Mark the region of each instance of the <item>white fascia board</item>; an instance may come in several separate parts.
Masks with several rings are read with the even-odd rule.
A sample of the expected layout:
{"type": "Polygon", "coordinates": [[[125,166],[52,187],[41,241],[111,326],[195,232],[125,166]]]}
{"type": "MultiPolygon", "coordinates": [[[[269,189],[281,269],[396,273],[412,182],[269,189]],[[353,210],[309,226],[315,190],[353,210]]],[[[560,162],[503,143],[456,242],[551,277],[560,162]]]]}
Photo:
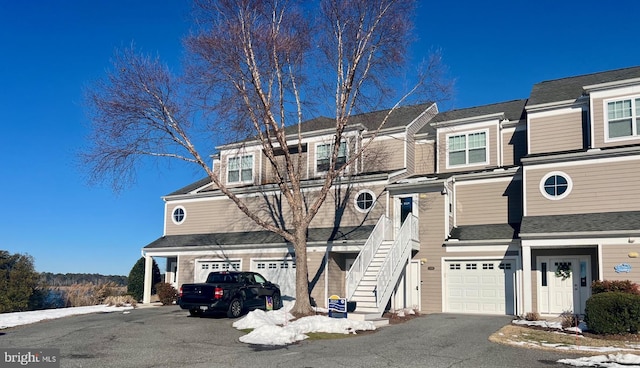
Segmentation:
{"type": "Polygon", "coordinates": [[[495,182],[502,181],[521,180],[522,176],[518,173],[519,167],[512,167],[507,169],[501,168],[490,171],[465,174],[459,174],[455,175],[455,184],[460,185],[495,182]]]}
{"type": "Polygon", "coordinates": [[[528,117],[533,118],[537,118],[557,116],[572,113],[581,112],[587,108],[587,106],[583,104],[578,105],[564,106],[549,110],[545,110],[528,112],[528,117]]]}
{"type": "Polygon", "coordinates": [[[622,149],[602,151],[596,150],[584,152],[546,156],[526,158],[522,158],[523,166],[523,170],[546,169],[557,168],[569,166],[577,166],[597,164],[601,163],[620,162],[633,161],[640,160],[640,150],[636,147],[630,147],[622,149]]]}
{"type": "Polygon", "coordinates": [[[560,242],[568,242],[568,244],[572,244],[576,243],[583,244],[593,244],[602,242],[606,239],[617,239],[616,241],[624,240],[625,244],[629,237],[635,237],[640,235],[640,230],[616,230],[614,231],[595,231],[573,232],[539,233],[520,233],[519,235],[522,240],[523,244],[527,243],[536,242],[532,246],[536,244],[541,244],[544,242],[551,244],[557,244],[560,242]]]}
{"type": "Polygon", "coordinates": [[[618,90],[624,87],[635,88],[633,87],[640,88],[640,78],[634,78],[630,79],[622,80],[583,86],[584,90],[590,93],[601,92],[605,90],[618,89],[618,90]]]}
{"type": "Polygon", "coordinates": [[[484,119],[480,121],[474,121],[478,119],[475,119],[465,123],[460,123],[451,125],[447,125],[442,123],[435,123],[434,128],[437,128],[437,135],[444,134],[449,134],[457,132],[467,131],[480,129],[499,125],[500,121],[499,117],[495,117],[491,120],[484,119]]]}
{"type": "Polygon", "coordinates": [[[514,247],[510,244],[512,239],[505,240],[499,241],[472,241],[459,242],[463,244],[457,245],[458,244],[453,245],[445,242],[445,247],[446,253],[460,253],[467,252],[465,253],[476,252],[506,252],[510,249],[519,251],[519,247],[514,247]]]}
{"type": "Polygon", "coordinates": [[[458,119],[439,122],[431,123],[432,126],[436,128],[449,127],[461,125],[472,125],[481,124],[479,125],[493,124],[497,121],[503,120],[504,116],[504,112],[500,112],[486,115],[475,116],[464,118],[458,119]]]}
{"type": "Polygon", "coordinates": [[[527,114],[539,112],[546,110],[554,110],[559,108],[570,107],[574,107],[579,105],[583,105],[588,103],[588,96],[582,96],[577,99],[573,99],[560,101],[556,101],[548,103],[541,104],[535,105],[526,105],[525,110],[527,114]]]}

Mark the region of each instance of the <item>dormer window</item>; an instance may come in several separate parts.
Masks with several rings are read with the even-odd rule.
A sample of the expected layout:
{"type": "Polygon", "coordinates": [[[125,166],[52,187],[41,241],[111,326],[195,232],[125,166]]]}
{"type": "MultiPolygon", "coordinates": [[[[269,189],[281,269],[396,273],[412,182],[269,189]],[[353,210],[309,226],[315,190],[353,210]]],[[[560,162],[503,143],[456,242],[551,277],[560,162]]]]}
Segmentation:
{"type": "Polygon", "coordinates": [[[228,159],[227,172],[227,183],[249,183],[253,182],[253,155],[244,155],[246,156],[231,157],[228,159]]]}
{"type": "Polygon", "coordinates": [[[606,102],[607,118],[607,139],[614,139],[638,136],[639,135],[638,126],[638,120],[640,120],[640,98],[629,99],[606,102]]]}
{"type": "Polygon", "coordinates": [[[488,163],[487,150],[487,131],[481,131],[447,136],[448,156],[447,167],[483,164],[488,163]]]}
{"type": "MultiPolygon", "coordinates": [[[[316,146],[316,172],[319,173],[328,171],[330,167],[333,147],[333,144],[320,144],[316,146]]],[[[338,168],[345,164],[347,160],[347,146],[346,142],[341,142],[338,153],[337,159],[333,166],[334,168],[338,168]]]]}

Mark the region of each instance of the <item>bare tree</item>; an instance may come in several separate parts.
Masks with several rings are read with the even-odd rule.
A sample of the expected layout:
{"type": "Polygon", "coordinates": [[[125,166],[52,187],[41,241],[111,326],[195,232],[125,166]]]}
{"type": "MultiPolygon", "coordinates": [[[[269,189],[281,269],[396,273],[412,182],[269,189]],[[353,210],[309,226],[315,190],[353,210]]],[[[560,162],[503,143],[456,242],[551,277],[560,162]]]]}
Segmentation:
{"type": "MultiPolygon", "coordinates": [[[[303,316],[312,312],[309,298],[307,256],[307,229],[327,197],[335,179],[350,165],[360,158],[372,139],[359,146],[342,165],[330,165],[319,189],[311,195],[302,193],[302,161],[302,123],[314,108],[310,101],[318,101],[332,106],[335,132],[331,152],[332,162],[337,162],[340,146],[351,115],[394,100],[391,112],[423,87],[446,92],[447,84],[441,84],[439,58],[432,58],[407,93],[393,94],[392,82],[402,68],[411,30],[414,2],[409,0],[324,0],[317,3],[288,0],[195,0],[194,32],[185,39],[187,54],[184,76],[176,77],[157,59],[142,55],[131,49],[120,51],[113,60],[113,67],[104,79],[88,89],[88,100],[93,124],[92,145],[84,157],[95,180],[111,178],[115,188],[120,188],[132,179],[140,159],[148,156],[178,159],[199,166],[214,184],[247,216],[261,227],[281,236],[293,245],[296,257],[296,300],[292,313],[303,316]],[[204,130],[211,132],[233,132],[261,145],[290,216],[290,223],[286,224],[250,210],[203,157],[194,140],[204,130]]],[[[370,137],[374,138],[388,119],[386,114],[370,137]]]]}

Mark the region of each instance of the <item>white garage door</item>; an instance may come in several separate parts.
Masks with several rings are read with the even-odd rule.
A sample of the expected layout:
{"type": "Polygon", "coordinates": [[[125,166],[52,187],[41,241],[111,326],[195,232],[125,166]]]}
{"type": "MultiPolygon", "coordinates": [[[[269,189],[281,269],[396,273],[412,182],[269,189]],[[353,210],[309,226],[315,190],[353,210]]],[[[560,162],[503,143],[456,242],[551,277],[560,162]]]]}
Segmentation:
{"type": "Polygon", "coordinates": [[[205,282],[209,273],[211,272],[222,271],[241,270],[241,264],[240,260],[226,260],[224,261],[197,261],[196,264],[195,282],[205,282]]]}
{"type": "Polygon", "coordinates": [[[499,314],[506,314],[511,315],[515,313],[514,304],[514,280],[515,268],[514,261],[506,260],[463,260],[461,261],[449,261],[445,262],[446,304],[447,312],[458,313],[499,314]]]}
{"type": "Polygon", "coordinates": [[[265,277],[268,280],[279,285],[282,295],[285,296],[295,297],[295,278],[296,266],[295,261],[290,259],[280,260],[267,260],[263,259],[261,260],[253,260],[252,263],[251,270],[259,273],[265,277]]]}

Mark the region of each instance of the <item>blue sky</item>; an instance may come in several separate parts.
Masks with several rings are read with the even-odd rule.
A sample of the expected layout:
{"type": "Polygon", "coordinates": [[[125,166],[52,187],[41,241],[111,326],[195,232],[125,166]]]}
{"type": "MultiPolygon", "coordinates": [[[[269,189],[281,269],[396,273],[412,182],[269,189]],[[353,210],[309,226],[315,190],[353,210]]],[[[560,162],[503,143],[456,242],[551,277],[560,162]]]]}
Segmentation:
{"type": "MultiPolygon", "coordinates": [[[[0,1],[0,104],[2,131],[0,135],[0,188],[4,217],[0,224],[0,249],[33,255],[38,272],[81,272],[126,275],[140,255],[141,248],[163,234],[163,203],[160,197],[202,177],[201,173],[176,162],[168,167],[145,167],[140,169],[138,180],[134,186],[116,195],[108,186],[88,186],[76,155],[86,143],[88,121],[82,103],[82,88],[94,80],[103,76],[115,49],[135,43],[138,48],[157,55],[177,69],[182,51],[180,40],[189,30],[189,3],[176,0],[91,0],[34,1],[0,1]]],[[[422,2],[416,20],[417,41],[410,55],[417,61],[433,50],[441,49],[451,78],[456,80],[456,98],[445,106],[458,108],[475,106],[527,97],[533,84],[541,81],[631,66],[640,65],[640,50],[636,47],[634,25],[640,10],[640,2],[625,1],[621,3],[571,2],[541,0],[534,2],[505,1],[483,2],[472,1],[422,2]]]]}

